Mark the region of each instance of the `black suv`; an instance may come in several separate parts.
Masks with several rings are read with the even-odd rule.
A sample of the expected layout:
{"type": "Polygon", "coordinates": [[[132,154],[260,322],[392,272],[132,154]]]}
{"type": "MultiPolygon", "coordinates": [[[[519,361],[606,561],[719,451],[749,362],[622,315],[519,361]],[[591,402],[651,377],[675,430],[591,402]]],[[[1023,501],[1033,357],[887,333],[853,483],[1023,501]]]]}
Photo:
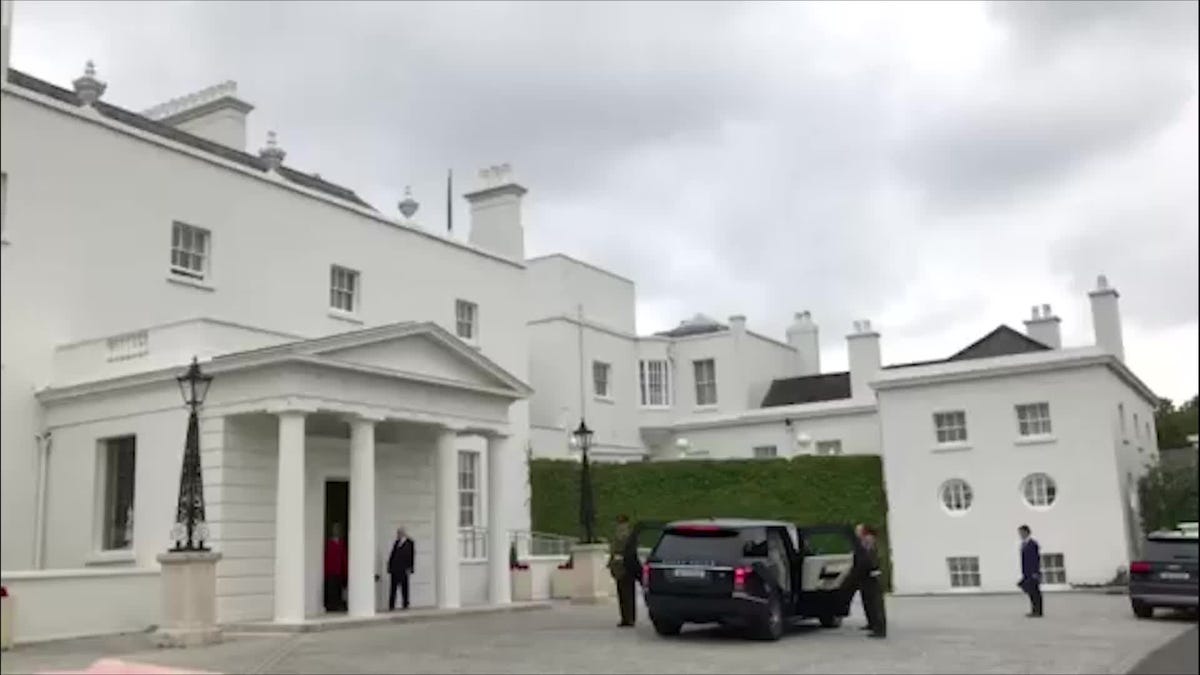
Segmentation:
{"type": "Polygon", "coordinates": [[[852,567],[854,535],[850,526],[801,527],[781,521],[729,519],[714,519],[653,524],[639,523],[630,542],[635,542],[648,530],[661,532],[642,569],[642,587],[652,623],[660,635],[678,635],[684,623],[717,623],[745,628],[760,639],[778,640],[791,619],[816,618],[826,627],[837,627],[849,611],[850,595],[841,588],[852,567]]]}
{"type": "Polygon", "coordinates": [[[1130,575],[1129,592],[1133,612],[1140,618],[1151,618],[1156,607],[1167,607],[1196,610],[1199,604],[1200,578],[1198,571],[1198,558],[1200,554],[1200,540],[1194,532],[1165,531],[1149,534],[1143,548],[1144,554],[1141,560],[1131,562],[1129,567],[1130,575]]]}

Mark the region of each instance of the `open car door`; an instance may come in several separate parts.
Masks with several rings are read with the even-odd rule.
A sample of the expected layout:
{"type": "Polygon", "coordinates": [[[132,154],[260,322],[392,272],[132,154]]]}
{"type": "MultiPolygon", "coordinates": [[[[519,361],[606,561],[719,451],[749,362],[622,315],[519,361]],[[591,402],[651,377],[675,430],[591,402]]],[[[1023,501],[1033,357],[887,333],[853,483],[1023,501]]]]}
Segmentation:
{"type": "Polygon", "coordinates": [[[800,543],[800,590],[797,606],[797,614],[808,617],[843,617],[848,615],[852,594],[843,588],[852,570],[854,550],[857,544],[853,528],[847,525],[818,525],[814,526],[797,526],[800,543]]]}
{"type": "Polygon", "coordinates": [[[627,570],[640,584],[642,579],[642,569],[646,561],[639,551],[649,551],[657,542],[667,525],[667,521],[640,521],[634,524],[623,555],[627,570]]]}

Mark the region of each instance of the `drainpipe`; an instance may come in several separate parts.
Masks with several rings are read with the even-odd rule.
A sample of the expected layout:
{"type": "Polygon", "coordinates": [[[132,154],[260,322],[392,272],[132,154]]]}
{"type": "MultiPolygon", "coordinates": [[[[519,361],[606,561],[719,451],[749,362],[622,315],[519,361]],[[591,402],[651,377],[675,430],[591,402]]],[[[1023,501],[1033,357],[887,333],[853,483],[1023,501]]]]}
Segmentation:
{"type": "Polygon", "coordinates": [[[48,430],[43,433],[35,436],[38,446],[38,470],[35,497],[34,552],[34,569],[44,569],[44,554],[46,497],[48,478],[48,467],[52,445],[52,433],[48,430]]]}

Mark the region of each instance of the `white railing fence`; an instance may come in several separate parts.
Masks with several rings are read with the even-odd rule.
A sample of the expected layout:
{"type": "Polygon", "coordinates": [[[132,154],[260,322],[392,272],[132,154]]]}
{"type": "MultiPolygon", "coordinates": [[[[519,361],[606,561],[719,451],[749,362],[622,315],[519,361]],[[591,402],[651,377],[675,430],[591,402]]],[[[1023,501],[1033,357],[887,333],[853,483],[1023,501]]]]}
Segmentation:
{"type": "MultiPolygon", "coordinates": [[[[531,556],[569,556],[571,547],[578,542],[578,538],[548,533],[523,530],[510,531],[510,543],[515,549],[519,560],[523,560],[531,556]]],[[[460,559],[465,561],[482,560],[488,558],[488,529],[483,527],[465,527],[459,529],[459,551],[460,559]]]]}

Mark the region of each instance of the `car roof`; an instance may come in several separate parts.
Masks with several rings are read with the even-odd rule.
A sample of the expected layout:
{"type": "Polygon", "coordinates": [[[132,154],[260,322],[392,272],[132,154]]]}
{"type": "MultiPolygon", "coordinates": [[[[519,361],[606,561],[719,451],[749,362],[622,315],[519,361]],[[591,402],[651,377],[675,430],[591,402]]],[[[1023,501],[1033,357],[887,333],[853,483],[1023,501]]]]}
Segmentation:
{"type": "Polygon", "coordinates": [[[694,526],[715,526],[724,528],[735,529],[753,527],[782,527],[795,528],[795,524],[776,520],[733,518],[713,518],[709,519],[693,519],[668,522],[667,528],[694,526]]]}

